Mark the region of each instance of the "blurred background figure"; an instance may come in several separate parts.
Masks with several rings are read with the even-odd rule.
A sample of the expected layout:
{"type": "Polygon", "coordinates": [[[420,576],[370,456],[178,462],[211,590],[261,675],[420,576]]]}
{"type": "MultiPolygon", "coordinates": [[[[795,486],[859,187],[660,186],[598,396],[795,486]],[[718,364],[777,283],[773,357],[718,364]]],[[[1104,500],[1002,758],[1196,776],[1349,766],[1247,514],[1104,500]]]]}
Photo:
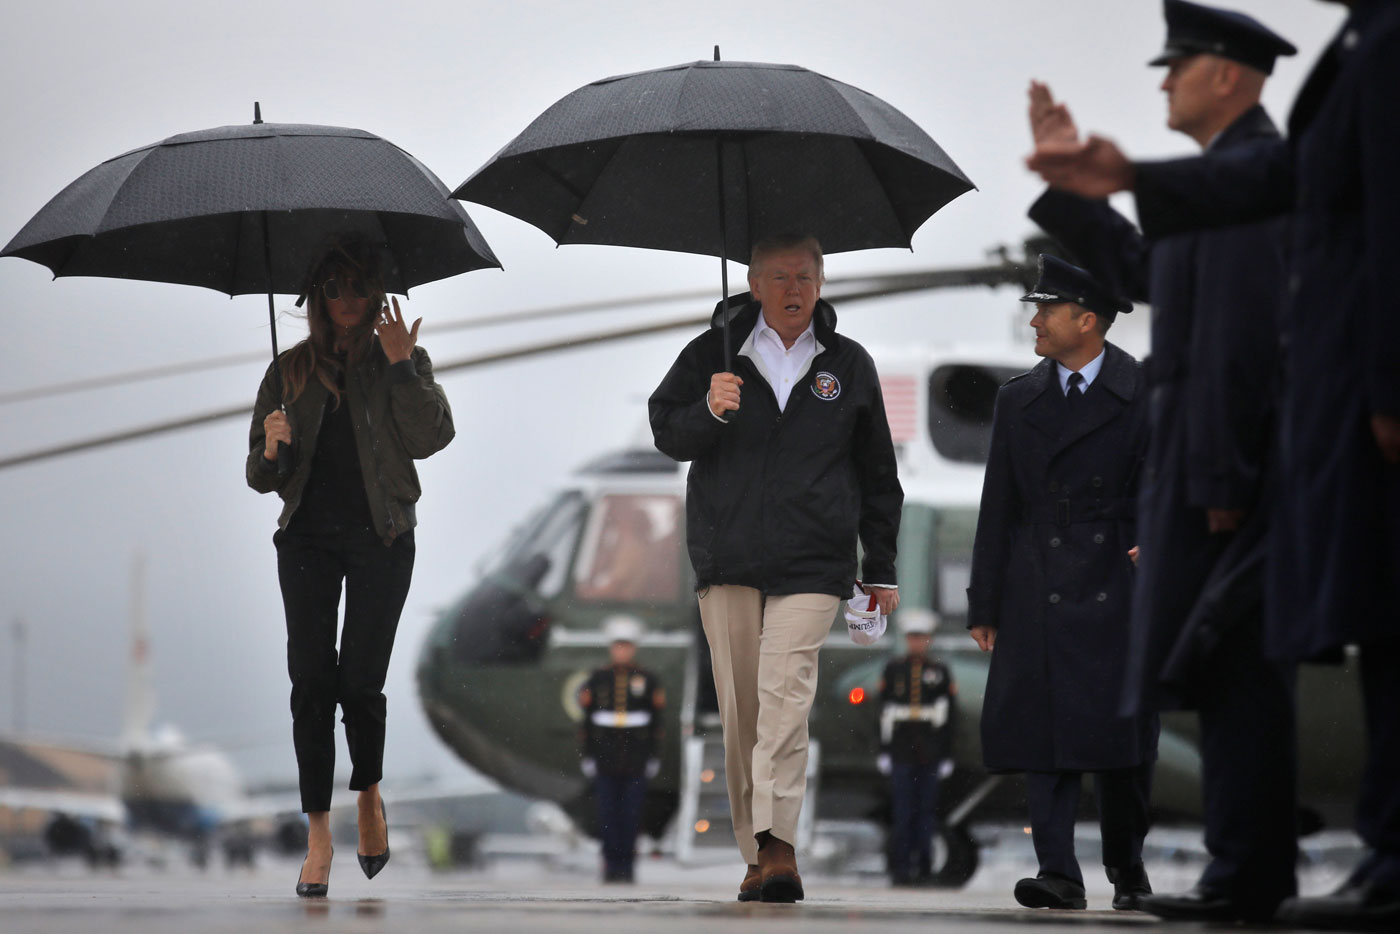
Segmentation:
{"type": "Polygon", "coordinates": [[[594,782],[600,840],[602,844],[604,882],[634,882],[635,841],[640,826],[647,782],[659,772],[659,752],[665,694],[656,677],[635,664],[636,649],[645,629],[640,621],[632,616],[617,615],[606,620],[602,629],[609,640],[610,665],[595,670],[577,695],[582,712],[582,772],[594,782]]]}
{"type": "Polygon", "coordinates": [[[931,844],[937,825],[938,782],[952,772],[953,719],[957,689],[948,668],[930,653],[932,635],[939,622],[938,614],[920,607],[901,611],[897,623],[904,636],[906,653],[887,662],[880,681],[881,725],[881,751],[878,761],[879,770],[891,779],[891,826],[888,851],[890,879],[895,886],[929,884],[933,875],[931,844]]]}

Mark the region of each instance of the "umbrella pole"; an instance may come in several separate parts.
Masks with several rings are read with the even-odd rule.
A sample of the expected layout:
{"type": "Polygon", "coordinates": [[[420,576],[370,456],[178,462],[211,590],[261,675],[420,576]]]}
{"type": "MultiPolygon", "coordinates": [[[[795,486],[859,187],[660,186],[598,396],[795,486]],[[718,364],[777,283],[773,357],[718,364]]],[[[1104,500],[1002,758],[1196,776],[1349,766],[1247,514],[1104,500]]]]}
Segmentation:
{"type": "Polygon", "coordinates": [[[720,255],[722,294],[720,306],[724,366],[726,372],[733,372],[732,350],[730,340],[729,315],[727,304],[729,293],[727,267],[727,222],[725,206],[725,192],[722,141],[721,135],[717,134],[715,143],[718,190],[718,210],[721,248],[720,255]]]}
{"type": "MultiPolygon", "coordinates": [[[[261,215],[265,269],[267,276],[267,297],[273,360],[274,379],[278,408],[285,414],[283,382],[280,367],[280,357],[277,338],[271,258],[267,212],[263,211],[261,215]]],[[[289,444],[279,441],[277,451],[277,472],[279,477],[286,477],[292,470],[291,448],[289,444]]]]}

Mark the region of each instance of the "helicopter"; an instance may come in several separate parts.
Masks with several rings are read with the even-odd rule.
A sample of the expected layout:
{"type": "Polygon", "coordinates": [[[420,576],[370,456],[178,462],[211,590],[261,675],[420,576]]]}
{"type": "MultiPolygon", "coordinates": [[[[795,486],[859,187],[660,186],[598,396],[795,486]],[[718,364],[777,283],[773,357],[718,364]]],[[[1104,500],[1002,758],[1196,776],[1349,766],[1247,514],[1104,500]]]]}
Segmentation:
{"type": "MultiPolygon", "coordinates": [[[[420,649],[416,672],[421,705],[434,731],[459,758],[507,789],[556,803],[585,831],[594,820],[591,793],[578,767],[576,687],[606,656],[600,622],[617,611],[639,616],[649,628],[637,655],[681,700],[667,708],[661,773],[650,783],[643,828],[656,839],[675,826],[677,853],[685,860],[731,848],[717,714],[684,541],[684,467],[642,443],[587,462],[501,545],[470,587],[439,615],[420,649]],[[629,554],[644,561],[624,574],[629,554]]],[[[1028,350],[1007,341],[987,345],[870,348],[877,361],[906,495],[898,547],[902,605],[934,609],[944,620],[934,647],[960,686],[953,773],[943,784],[937,882],[957,886],[972,876],[978,864],[977,823],[1023,818],[1024,792],[1017,778],[986,774],[981,765],[978,713],[990,659],[965,636],[965,587],[995,395],[1000,384],[1033,363],[1028,350]]],[[[879,823],[888,819],[887,781],[875,768],[879,732],[878,681],[891,642],[855,647],[833,619],[811,717],[808,799],[798,842],[811,841],[815,821],[879,823]]],[[[1353,659],[1344,667],[1302,669],[1299,686],[1301,828],[1347,822],[1354,792],[1351,768],[1364,754],[1353,659]]],[[[979,266],[832,278],[822,291],[839,309],[886,296],[952,288],[1031,286],[1037,253],[1057,251],[1046,237],[1024,240],[1020,257],[1000,246],[979,266]]],[[[1196,718],[1175,713],[1164,717],[1153,803],[1159,820],[1196,821],[1201,817],[1196,718]]],[[[436,375],[672,331],[696,332],[709,323],[709,314],[695,314],[435,363],[436,375]]],[[[245,404],[0,458],[0,470],[227,420],[248,418],[245,404]]],[[[478,317],[434,328],[447,330],[702,298],[699,291],[478,317]]],[[[102,386],[159,378],[242,361],[227,357],[104,377],[102,386]]],[[[98,381],[88,380],[13,393],[4,402],[88,390],[98,381]]]]}

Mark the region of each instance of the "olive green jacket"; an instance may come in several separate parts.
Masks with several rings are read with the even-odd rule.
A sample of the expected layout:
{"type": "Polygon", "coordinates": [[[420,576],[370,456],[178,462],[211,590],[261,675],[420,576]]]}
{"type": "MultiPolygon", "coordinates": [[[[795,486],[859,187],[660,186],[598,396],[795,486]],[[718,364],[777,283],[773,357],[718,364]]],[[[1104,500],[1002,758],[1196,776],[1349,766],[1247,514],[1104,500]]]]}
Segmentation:
{"type": "MultiPolygon", "coordinates": [[[[342,404],[348,404],[370,511],[376,532],[387,542],[417,525],[414,507],[422,491],[413,461],[427,457],[444,448],[456,434],[450,408],[443,389],[434,381],[429,356],[421,347],[415,347],[410,360],[390,365],[375,336],[365,360],[349,368],[342,404]]],[[[312,376],[300,396],[285,407],[293,436],[293,468],[287,476],[279,478],[275,465],[264,458],[265,440],[264,419],[276,406],[276,377],[270,364],[257,395],[250,431],[246,475],[249,486],[260,493],[276,491],[285,503],[277,524],[284,530],[300,503],[302,493],[309,476],[328,390],[312,376]]]]}

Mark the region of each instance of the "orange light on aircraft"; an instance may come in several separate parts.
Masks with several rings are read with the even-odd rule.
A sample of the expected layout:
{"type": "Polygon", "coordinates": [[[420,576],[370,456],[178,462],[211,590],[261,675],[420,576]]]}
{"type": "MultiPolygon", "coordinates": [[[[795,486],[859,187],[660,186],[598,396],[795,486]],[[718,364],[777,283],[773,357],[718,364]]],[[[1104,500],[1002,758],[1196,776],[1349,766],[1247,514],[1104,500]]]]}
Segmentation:
{"type": "Polygon", "coordinates": [[[854,687],[849,694],[849,702],[854,705],[858,705],[862,703],[866,694],[862,687],[854,687]]]}

